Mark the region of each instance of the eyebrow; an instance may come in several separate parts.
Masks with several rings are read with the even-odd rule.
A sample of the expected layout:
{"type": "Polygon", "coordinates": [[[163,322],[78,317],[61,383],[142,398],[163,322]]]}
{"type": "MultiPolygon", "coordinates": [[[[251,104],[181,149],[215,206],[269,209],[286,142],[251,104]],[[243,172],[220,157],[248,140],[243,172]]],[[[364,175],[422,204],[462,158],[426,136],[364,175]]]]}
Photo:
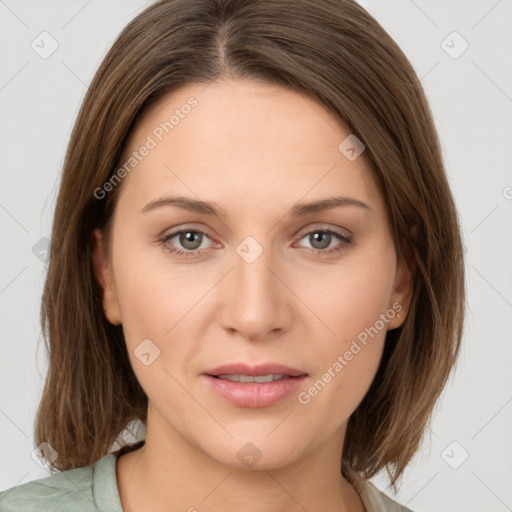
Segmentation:
{"type": "MultiPolygon", "coordinates": [[[[222,218],[227,217],[227,213],[214,202],[207,202],[184,197],[169,196],[151,201],[141,209],[141,213],[145,213],[154,209],[162,207],[176,206],[190,211],[206,215],[222,218]]],[[[310,213],[317,212],[343,206],[356,206],[368,211],[373,211],[369,205],[357,199],[348,197],[335,197],[314,202],[297,204],[289,210],[289,215],[296,217],[304,216],[310,213]]]]}

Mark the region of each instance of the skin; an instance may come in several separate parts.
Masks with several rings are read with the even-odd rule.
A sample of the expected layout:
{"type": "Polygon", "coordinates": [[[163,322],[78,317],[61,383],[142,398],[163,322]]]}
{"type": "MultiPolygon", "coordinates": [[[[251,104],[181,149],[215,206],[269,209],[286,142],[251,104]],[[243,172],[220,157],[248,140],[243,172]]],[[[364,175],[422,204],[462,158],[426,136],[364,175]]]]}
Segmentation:
{"type": "Polygon", "coordinates": [[[339,473],[347,420],[366,394],[381,360],[386,331],[403,323],[411,297],[411,269],[397,259],[384,200],[364,155],[351,162],[337,148],[350,132],[317,102],[292,90],[260,82],[229,79],[209,84],[191,84],[160,99],[135,126],[126,154],[141,147],[155,128],[193,95],[199,103],[124,179],[114,214],[112,235],[107,248],[100,231],[94,231],[93,262],[96,276],[103,290],[103,305],[109,322],[122,323],[133,370],[149,399],[146,444],[141,448],[118,458],[117,479],[123,508],[127,511],[301,511],[364,511],[362,501],[352,486],[339,473]],[[257,409],[235,406],[213,392],[200,375],[208,369],[231,362],[280,362],[309,373],[301,390],[306,390],[326,372],[364,329],[372,325],[396,302],[402,305],[401,318],[394,317],[307,405],[299,403],[296,392],[276,405],[257,409]],[[168,205],[141,214],[145,204],[169,194],[216,202],[228,215],[221,219],[168,205]],[[355,206],[343,206],[293,218],[287,212],[296,204],[334,197],[347,196],[368,203],[371,211],[355,206]],[[160,355],[147,367],[133,353],[142,340],[149,338],[160,349],[160,355]],[[264,251],[250,264],[237,254],[236,248],[248,236],[252,236],[264,251]],[[178,235],[164,243],[161,237],[186,228],[206,233],[191,250],[178,235]],[[248,441],[257,447],[262,459],[249,468],[236,455],[248,441]],[[330,228],[353,237],[348,246],[334,236],[323,243],[308,235],[330,228]],[[196,256],[184,257],[168,252],[172,246],[182,251],[196,251],[196,256]],[[339,246],[343,251],[320,256],[313,252],[339,246]]]}

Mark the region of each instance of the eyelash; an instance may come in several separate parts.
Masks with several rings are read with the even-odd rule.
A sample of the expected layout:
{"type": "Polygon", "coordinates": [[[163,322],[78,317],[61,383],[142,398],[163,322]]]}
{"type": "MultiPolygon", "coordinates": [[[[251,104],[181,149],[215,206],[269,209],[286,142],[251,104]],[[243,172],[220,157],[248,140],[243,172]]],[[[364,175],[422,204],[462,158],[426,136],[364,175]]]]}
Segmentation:
{"type": "MultiPolygon", "coordinates": [[[[332,229],[327,228],[325,229],[316,229],[306,233],[298,240],[300,240],[314,233],[326,233],[334,236],[342,242],[340,247],[339,245],[327,250],[310,249],[315,255],[321,257],[328,256],[334,253],[342,253],[346,247],[352,243],[352,238],[332,229]]],[[[181,229],[165,236],[159,240],[167,251],[180,257],[198,257],[202,255],[205,250],[184,251],[165,245],[167,241],[182,233],[190,232],[193,233],[198,233],[210,238],[205,232],[193,229],[181,229]]]]}

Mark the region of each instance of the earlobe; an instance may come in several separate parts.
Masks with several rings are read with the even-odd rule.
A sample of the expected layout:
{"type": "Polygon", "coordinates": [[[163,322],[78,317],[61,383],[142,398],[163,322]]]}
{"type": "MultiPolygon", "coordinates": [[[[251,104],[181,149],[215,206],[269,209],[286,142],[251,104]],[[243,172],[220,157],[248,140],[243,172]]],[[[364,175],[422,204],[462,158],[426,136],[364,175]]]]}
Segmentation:
{"type": "Polygon", "coordinates": [[[91,235],[91,253],[93,269],[95,277],[102,291],[102,303],[106,318],[112,325],[120,325],[121,319],[119,307],[113,279],[111,269],[104,246],[103,232],[99,229],[95,229],[91,235]]]}

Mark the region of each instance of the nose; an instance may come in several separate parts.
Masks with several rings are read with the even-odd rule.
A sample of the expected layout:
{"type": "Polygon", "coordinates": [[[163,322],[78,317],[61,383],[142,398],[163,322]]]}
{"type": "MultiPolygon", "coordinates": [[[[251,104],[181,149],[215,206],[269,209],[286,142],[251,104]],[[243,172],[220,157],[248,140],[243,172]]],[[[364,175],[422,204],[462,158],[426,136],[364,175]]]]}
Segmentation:
{"type": "MultiPolygon", "coordinates": [[[[272,250],[264,250],[255,258],[246,258],[243,251],[236,253],[233,259],[233,267],[227,278],[222,295],[221,316],[222,326],[233,334],[237,333],[242,337],[252,340],[261,340],[273,338],[288,330],[292,322],[294,300],[297,300],[285,284],[286,280],[286,273],[273,256],[272,250]]],[[[249,252],[254,249],[249,246],[249,252]]]]}

